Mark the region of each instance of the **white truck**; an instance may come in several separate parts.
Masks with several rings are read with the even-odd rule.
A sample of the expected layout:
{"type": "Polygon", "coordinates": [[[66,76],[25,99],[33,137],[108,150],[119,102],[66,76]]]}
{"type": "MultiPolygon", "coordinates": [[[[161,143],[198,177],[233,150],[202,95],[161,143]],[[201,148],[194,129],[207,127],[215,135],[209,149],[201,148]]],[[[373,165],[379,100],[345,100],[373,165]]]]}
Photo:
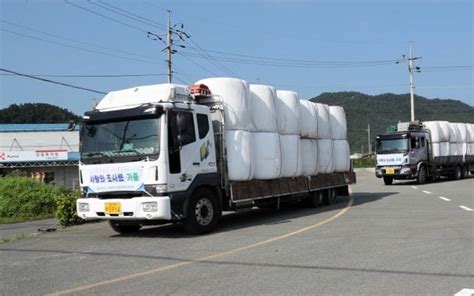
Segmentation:
{"type": "MultiPolygon", "coordinates": [[[[305,173],[300,167],[304,161],[292,154],[297,163],[287,162],[296,169],[289,173],[283,173],[283,156],[267,158],[271,145],[264,149],[263,157],[250,156],[251,147],[245,134],[227,128],[233,124],[232,106],[224,94],[213,94],[205,84],[199,84],[189,87],[172,84],[158,84],[111,92],[105,96],[93,111],[86,112],[81,123],[80,144],[80,183],[82,195],[77,202],[77,215],[86,220],[109,220],[111,227],[119,233],[137,232],[143,225],[154,225],[166,223],[183,223],[186,231],[192,234],[208,233],[214,230],[223,211],[236,211],[244,208],[273,206],[278,207],[282,202],[303,200],[315,207],[336,202],[337,195],[348,195],[348,185],[355,182],[355,176],[350,164],[336,172],[332,163],[332,170],[318,174],[314,169],[305,173]],[[253,161],[263,163],[260,167],[246,168],[253,161]],[[265,170],[275,167],[270,175],[265,175],[265,170]],[[262,177],[255,176],[263,171],[262,177]]],[[[241,96],[245,105],[250,95],[249,87],[243,83],[240,92],[231,89],[227,96],[241,96]]],[[[315,139],[302,140],[300,135],[294,135],[297,144],[296,153],[303,153],[300,142],[317,144],[315,139]]],[[[216,79],[208,82],[218,90],[221,83],[241,81],[228,78],[216,79]]],[[[277,150],[284,149],[277,132],[277,150]]],[[[332,155],[336,145],[329,139],[332,155]]],[[[318,154],[317,150],[310,150],[311,157],[318,154]]],[[[258,110],[264,116],[265,110],[258,110]]]]}

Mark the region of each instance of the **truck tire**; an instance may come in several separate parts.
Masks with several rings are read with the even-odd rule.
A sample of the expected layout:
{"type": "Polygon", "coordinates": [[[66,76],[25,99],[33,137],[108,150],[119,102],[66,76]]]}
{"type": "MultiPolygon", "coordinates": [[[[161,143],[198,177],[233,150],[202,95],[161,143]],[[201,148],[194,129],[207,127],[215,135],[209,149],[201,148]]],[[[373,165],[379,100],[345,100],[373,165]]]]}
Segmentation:
{"type": "Polygon", "coordinates": [[[134,233],[139,231],[141,227],[141,225],[137,224],[124,223],[120,221],[110,220],[109,223],[112,229],[116,232],[122,234],[127,234],[134,233]]]}
{"type": "Polygon", "coordinates": [[[308,207],[311,208],[317,208],[323,205],[324,204],[324,200],[322,191],[312,191],[314,192],[310,192],[308,198],[306,199],[304,204],[308,207]]]}
{"type": "Polygon", "coordinates": [[[425,166],[421,165],[419,170],[417,178],[417,183],[420,184],[425,184],[426,182],[427,177],[426,170],[425,166]]]}
{"type": "Polygon", "coordinates": [[[456,166],[453,173],[452,178],[454,180],[459,180],[461,177],[461,168],[458,166],[456,166]]]}
{"type": "Polygon", "coordinates": [[[460,178],[462,179],[466,179],[468,176],[469,172],[467,166],[463,166],[461,169],[461,174],[460,178]]]}
{"type": "Polygon", "coordinates": [[[337,200],[337,190],[335,189],[326,189],[325,192],[323,200],[325,205],[332,205],[336,204],[337,200]]]}
{"type": "Polygon", "coordinates": [[[209,189],[205,188],[200,188],[193,193],[189,202],[187,210],[187,216],[184,223],[184,229],[189,234],[195,235],[209,233],[214,230],[221,215],[221,210],[216,193],[209,189]]]}
{"type": "Polygon", "coordinates": [[[393,183],[393,179],[392,177],[384,176],[383,179],[385,185],[392,185],[393,183]]]}

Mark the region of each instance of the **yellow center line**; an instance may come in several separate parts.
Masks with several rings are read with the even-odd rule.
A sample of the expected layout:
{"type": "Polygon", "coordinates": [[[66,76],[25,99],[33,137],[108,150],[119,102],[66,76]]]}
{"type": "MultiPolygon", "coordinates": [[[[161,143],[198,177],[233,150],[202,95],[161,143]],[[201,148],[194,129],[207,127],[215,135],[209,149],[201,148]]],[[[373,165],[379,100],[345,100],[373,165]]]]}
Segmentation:
{"type": "Polygon", "coordinates": [[[141,272],[127,275],[112,279],[102,281],[78,287],[55,292],[46,295],[46,296],[59,295],[64,295],[78,292],[94,288],[113,284],[161,272],[185,266],[196,263],[227,256],[264,245],[272,243],[276,241],[288,238],[316,228],[328,223],[340,217],[350,210],[353,204],[353,200],[351,187],[349,185],[350,200],[346,206],[334,215],[325,220],[317,223],[286,234],[269,239],[249,245],[237,248],[227,251],[207,256],[189,260],[189,261],[172,264],[141,272]]]}

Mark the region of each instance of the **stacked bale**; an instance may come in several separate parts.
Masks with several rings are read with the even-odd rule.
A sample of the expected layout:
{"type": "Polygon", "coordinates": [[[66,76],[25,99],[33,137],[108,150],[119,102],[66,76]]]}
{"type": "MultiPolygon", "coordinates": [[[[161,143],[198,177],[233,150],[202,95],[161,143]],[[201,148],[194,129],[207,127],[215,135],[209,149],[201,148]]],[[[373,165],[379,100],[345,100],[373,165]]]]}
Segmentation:
{"type": "Polygon", "coordinates": [[[229,180],[234,181],[246,181],[252,179],[252,150],[251,135],[250,131],[251,127],[251,123],[249,103],[249,87],[247,82],[243,80],[232,78],[209,78],[195,82],[198,84],[203,84],[207,85],[213,94],[217,95],[224,105],[225,127],[225,141],[227,153],[227,163],[229,180]]]}
{"type": "Polygon", "coordinates": [[[431,136],[432,148],[433,157],[436,158],[448,157],[450,154],[450,142],[449,123],[445,121],[428,121],[424,122],[425,126],[430,132],[431,136]]]}
{"type": "Polygon", "coordinates": [[[329,106],[329,112],[331,127],[333,143],[334,152],[333,165],[335,172],[346,172],[350,170],[350,151],[349,144],[347,140],[347,122],[344,110],[341,106],[329,106]]]}
{"type": "Polygon", "coordinates": [[[273,87],[266,85],[260,85],[250,84],[249,88],[250,92],[250,110],[252,122],[251,128],[252,144],[252,157],[253,161],[252,178],[262,180],[279,178],[281,171],[281,157],[279,129],[276,114],[276,108],[275,103],[276,93],[273,87]]]}
{"type": "Polygon", "coordinates": [[[462,160],[465,161],[467,153],[467,124],[463,123],[455,123],[456,126],[459,133],[458,141],[457,146],[458,153],[462,156],[462,160]]]}
{"type": "Polygon", "coordinates": [[[332,136],[332,131],[330,119],[329,109],[329,105],[319,104],[315,104],[318,114],[318,126],[318,138],[317,142],[318,156],[318,173],[323,174],[329,174],[334,172],[333,158],[334,152],[334,148],[332,136]]]}
{"type": "Polygon", "coordinates": [[[466,144],[467,148],[466,155],[466,161],[473,161],[474,159],[474,124],[470,123],[468,124],[466,124],[466,144]]]}
{"type": "Polygon", "coordinates": [[[278,122],[278,128],[280,136],[281,157],[282,161],[281,166],[281,177],[293,177],[302,175],[302,159],[299,152],[300,147],[299,142],[299,100],[298,95],[296,92],[284,90],[276,90],[276,106],[278,122]]]}
{"type": "Polygon", "coordinates": [[[317,106],[312,102],[305,100],[300,100],[299,110],[300,144],[300,151],[302,166],[302,176],[312,176],[318,174],[318,147],[317,143],[318,125],[318,121],[317,117],[318,113],[317,106]]]}
{"type": "Polygon", "coordinates": [[[459,129],[456,123],[449,123],[449,149],[450,151],[449,155],[452,156],[461,156],[462,154],[462,143],[461,134],[459,129]]]}
{"type": "Polygon", "coordinates": [[[329,174],[335,172],[345,172],[350,170],[349,149],[347,138],[346,120],[343,108],[318,104],[305,100],[300,100],[296,92],[284,90],[276,90],[271,86],[249,84],[245,81],[233,78],[206,78],[195,83],[208,86],[215,99],[222,102],[224,106],[225,130],[225,142],[227,154],[227,168],[230,181],[247,181],[253,179],[269,180],[284,177],[313,176],[319,174],[329,174]]]}

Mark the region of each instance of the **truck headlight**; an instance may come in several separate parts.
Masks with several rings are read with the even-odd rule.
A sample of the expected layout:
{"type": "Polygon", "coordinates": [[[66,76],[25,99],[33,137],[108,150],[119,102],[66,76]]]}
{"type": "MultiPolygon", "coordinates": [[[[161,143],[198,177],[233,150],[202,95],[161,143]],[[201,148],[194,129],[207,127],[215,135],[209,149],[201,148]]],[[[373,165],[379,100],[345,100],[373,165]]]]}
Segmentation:
{"type": "Polygon", "coordinates": [[[78,212],[89,212],[90,208],[89,209],[89,204],[87,203],[78,203],[78,212]]]}
{"type": "Polygon", "coordinates": [[[381,168],[376,168],[376,173],[380,175],[381,173],[382,175],[382,171],[381,168]]]}
{"type": "Polygon", "coordinates": [[[156,185],[155,188],[157,193],[163,193],[167,192],[167,185],[165,184],[161,184],[163,185],[156,185]]]}
{"type": "Polygon", "coordinates": [[[403,168],[401,168],[400,173],[403,174],[407,174],[411,173],[411,169],[407,167],[403,168]]]}
{"type": "Polygon", "coordinates": [[[143,203],[142,204],[142,208],[144,212],[156,212],[158,208],[157,202],[145,202],[143,203]]]}

